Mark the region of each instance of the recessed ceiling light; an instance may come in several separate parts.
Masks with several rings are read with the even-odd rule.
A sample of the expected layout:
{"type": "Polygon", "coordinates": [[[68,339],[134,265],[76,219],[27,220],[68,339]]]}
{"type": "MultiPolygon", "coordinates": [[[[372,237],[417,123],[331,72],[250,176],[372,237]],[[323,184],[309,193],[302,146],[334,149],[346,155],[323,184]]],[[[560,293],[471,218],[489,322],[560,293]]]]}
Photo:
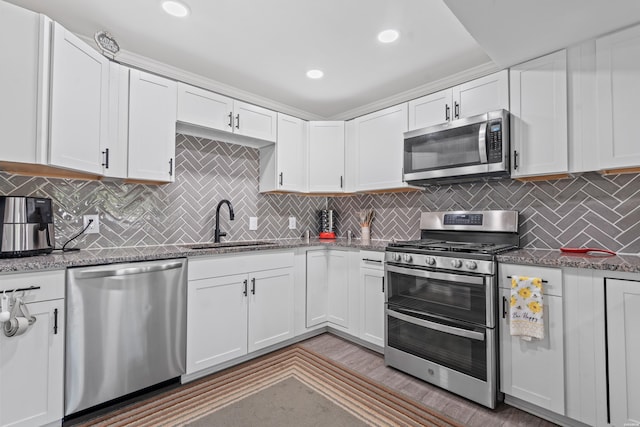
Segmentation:
{"type": "Polygon", "coordinates": [[[399,38],[399,34],[398,31],[392,29],[388,29],[383,31],[378,34],[378,40],[382,43],[391,43],[395,41],[399,38]]]}
{"type": "Polygon", "coordinates": [[[318,79],[322,78],[324,74],[323,71],[317,69],[308,70],[306,74],[308,78],[314,79],[318,79]]]}
{"type": "Polygon", "coordinates": [[[181,2],[173,0],[167,0],[162,2],[162,7],[165,12],[173,16],[180,17],[185,17],[189,15],[190,11],[187,5],[181,2]]]}

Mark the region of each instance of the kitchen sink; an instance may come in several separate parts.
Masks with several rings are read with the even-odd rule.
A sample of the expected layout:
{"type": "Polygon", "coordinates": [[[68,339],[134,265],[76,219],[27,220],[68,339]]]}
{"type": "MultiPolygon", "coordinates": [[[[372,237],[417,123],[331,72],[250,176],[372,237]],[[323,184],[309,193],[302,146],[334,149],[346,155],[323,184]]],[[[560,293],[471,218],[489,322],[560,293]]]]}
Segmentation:
{"type": "Polygon", "coordinates": [[[211,243],[189,246],[189,249],[194,250],[214,249],[219,248],[227,248],[246,247],[244,248],[278,245],[274,242],[262,241],[238,241],[236,242],[229,242],[211,243]]]}

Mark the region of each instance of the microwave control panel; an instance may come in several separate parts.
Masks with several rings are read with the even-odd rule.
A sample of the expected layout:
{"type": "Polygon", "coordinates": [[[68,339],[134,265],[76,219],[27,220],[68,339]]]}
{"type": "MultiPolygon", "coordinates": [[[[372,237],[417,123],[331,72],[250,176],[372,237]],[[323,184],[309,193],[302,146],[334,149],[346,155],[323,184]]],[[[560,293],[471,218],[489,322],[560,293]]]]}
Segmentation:
{"type": "Polygon", "coordinates": [[[487,126],[486,138],[487,148],[487,157],[488,163],[498,163],[502,162],[503,158],[502,153],[502,127],[503,125],[501,120],[496,120],[488,123],[487,126]]]}

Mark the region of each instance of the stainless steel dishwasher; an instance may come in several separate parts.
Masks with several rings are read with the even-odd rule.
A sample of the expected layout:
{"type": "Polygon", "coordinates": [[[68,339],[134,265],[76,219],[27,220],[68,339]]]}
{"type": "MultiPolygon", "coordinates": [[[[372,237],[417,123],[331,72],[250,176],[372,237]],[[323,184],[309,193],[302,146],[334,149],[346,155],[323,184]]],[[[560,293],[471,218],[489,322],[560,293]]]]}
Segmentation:
{"type": "Polygon", "coordinates": [[[185,373],[186,355],[186,286],[187,276],[186,259],[178,259],[69,269],[67,275],[66,304],[65,415],[69,415],[179,376],[185,373]]]}

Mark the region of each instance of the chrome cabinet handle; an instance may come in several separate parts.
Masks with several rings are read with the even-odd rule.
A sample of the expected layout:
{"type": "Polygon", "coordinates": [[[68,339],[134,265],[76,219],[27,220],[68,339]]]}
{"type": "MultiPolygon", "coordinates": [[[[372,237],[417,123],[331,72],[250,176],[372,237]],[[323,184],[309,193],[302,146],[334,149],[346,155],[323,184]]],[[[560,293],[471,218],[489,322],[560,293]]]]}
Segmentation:
{"type": "Polygon", "coordinates": [[[236,116],[236,123],[235,125],[236,129],[240,129],[240,117],[239,112],[236,116]]]}
{"type": "Polygon", "coordinates": [[[244,286],[243,295],[246,296],[248,295],[248,281],[246,278],[243,283],[244,286]]]}
{"type": "Polygon", "coordinates": [[[454,103],[454,116],[456,119],[460,117],[460,105],[457,101],[455,102],[454,103]]]}
{"type": "Polygon", "coordinates": [[[231,111],[228,115],[229,120],[228,125],[231,128],[233,128],[233,116],[231,111]]]}
{"type": "Polygon", "coordinates": [[[251,279],[252,285],[252,289],[251,291],[254,296],[255,294],[255,289],[256,279],[254,278],[251,279]]]}
{"type": "Polygon", "coordinates": [[[450,120],[450,108],[448,104],[445,104],[445,120],[448,121],[450,120]]]}
{"type": "Polygon", "coordinates": [[[107,169],[109,169],[109,148],[106,148],[104,152],[103,150],[102,153],[105,157],[104,156],[104,161],[101,165],[107,169]]]}

